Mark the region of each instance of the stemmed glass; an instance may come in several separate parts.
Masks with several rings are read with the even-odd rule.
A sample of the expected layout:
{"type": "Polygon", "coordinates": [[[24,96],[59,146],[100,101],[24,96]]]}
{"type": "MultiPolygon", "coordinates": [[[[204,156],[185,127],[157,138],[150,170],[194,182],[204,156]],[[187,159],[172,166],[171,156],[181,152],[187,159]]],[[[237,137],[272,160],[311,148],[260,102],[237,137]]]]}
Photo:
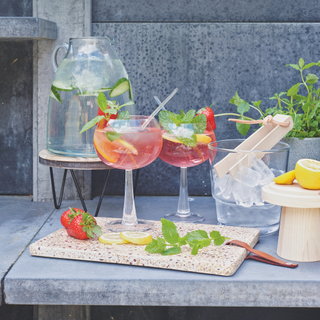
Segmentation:
{"type": "Polygon", "coordinates": [[[162,145],[162,138],[161,129],[158,123],[154,118],[145,126],[148,116],[130,116],[130,120],[109,120],[108,126],[102,129],[96,128],[94,136],[94,146],[97,154],[100,159],[109,166],[119,169],[125,169],[125,189],[123,213],[122,219],[116,219],[107,225],[108,229],[115,232],[128,231],[145,231],[152,228],[152,222],[145,220],[138,220],[136,213],[133,190],[133,185],[132,170],[144,167],[154,161],[159,155],[162,145]]]}
{"type": "Polygon", "coordinates": [[[208,151],[208,143],[215,141],[215,135],[209,123],[206,129],[202,134],[197,134],[197,124],[195,123],[177,125],[173,123],[160,123],[163,127],[163,146],[159,155],[160,159],[167,163],[180,168],[180,187],[178,207],[176,213],[169,213],[164,216],[165,218],[174,222],[182,222],[195,223],[204,221],[204,217],[202,215],[190,211],[188,195],[187,168],[199,165],[207,160],[209,156],[208,151]],[[195,134],[197,138],[196,146],[189,146],[183,143],[184,138],[187,140],[195,134]]]}

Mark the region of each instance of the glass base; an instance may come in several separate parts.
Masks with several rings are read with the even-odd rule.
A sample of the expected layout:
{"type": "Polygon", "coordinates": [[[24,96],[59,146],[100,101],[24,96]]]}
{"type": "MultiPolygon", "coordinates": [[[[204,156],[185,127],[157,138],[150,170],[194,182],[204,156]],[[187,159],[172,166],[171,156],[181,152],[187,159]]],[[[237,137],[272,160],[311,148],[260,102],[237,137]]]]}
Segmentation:
{"type": "Polygon", "coordinates": [[[122,224],[122,219],[117,219],[107,224],[107,229],[113,232],[132,231],[145,231],[150,230],[153,226],[153,222],[145,220],[138,219],[138,224],[134,225],[126,225],[122,224]]]}
{"type": "Polygon", "coordinates": [[[166,214],[164,217],[164,218],[173,222],[192,223],[199,223],[204,221],[205,219],[202,215],[195,213],[191,213],[187,215],[180,215],[177,213],[172,213],[170,214],[166,214]]]}

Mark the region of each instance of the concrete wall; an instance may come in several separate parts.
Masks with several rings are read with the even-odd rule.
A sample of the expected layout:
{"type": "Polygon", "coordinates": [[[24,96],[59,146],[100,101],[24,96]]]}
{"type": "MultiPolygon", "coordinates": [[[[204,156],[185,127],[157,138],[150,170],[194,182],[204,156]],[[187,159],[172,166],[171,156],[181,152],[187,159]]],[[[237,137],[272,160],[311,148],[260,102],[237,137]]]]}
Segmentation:
{"type": "MultiPolygon", "coordinates": [[[[317,1],[230,1],[208,1],[204,0],[192,1],[141,1],[134,3],[128,0],[120,2],[112,1],[93,0],[93,36],[109,36],[114,38],[117,51],[126,68],[132,83],[138,114],[150,114],[156,106],[153,96],[156,95],[162,100],[177,86],[179,91],[166,107],[170,110],[176,112],[181,108],[185,110],[201,108],[215,102],[213,109],[216,114],[237,111],[229,102],[236,90],[242,98],[248,101],[262,100],[261,108],[266,109],[274,104],[268,98],[279,92],[288,90],[291,86],[299,81],[299,73],[285,65],[289,63],[297,63],[301,56],[307,62],[320,61],[319,43],[320,35],[320,8],[317,1]]],[[[153,164],[141,169],[137,195],[176,195],[179,191],[179,168],[172,167],[158,159],[153,164]]],[[[208,162],[188,170],[189,188],[189,195],[210,195],[210,187],[208,162]]],[[[217,139],[238,138],[242,136],[236,131],[234,124],[227,121],[227,117],[218,117],[216,133],[217,139]]],[[[123,194],[123,171],[113,170],[110,176],[110,182],[105,194],[123,194]]],[[[93,171],[93,194],[98,195],[101,190],[105,173],[93,171]]],[[[254,111],[248,115],[258,119],[259,114],[254,111]]]]}

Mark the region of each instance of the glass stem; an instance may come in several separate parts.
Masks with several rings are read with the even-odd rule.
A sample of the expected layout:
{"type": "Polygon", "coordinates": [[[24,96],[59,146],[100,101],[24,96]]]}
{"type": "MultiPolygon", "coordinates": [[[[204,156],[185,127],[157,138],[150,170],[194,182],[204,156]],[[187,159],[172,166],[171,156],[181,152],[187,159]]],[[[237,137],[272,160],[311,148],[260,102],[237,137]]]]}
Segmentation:
{"type": "Polygon", "coordinates": [[[136,213],[136,212],[133,189],[133,179],[132,170],[125,170],[125,187],[124,202],[123,213],[122,224],[125,225],[137,225],[138,223],[136,213]]]}
{"type": "Polygon", "coordinates": [[[187,216],[190,214],[190,210],[188,196],[188,192],[187,173],[187,168],[185,167],[181,167],[180,174],[180,185],[179,200],[178,204],[177,215],[182,216],[187,216]]]}

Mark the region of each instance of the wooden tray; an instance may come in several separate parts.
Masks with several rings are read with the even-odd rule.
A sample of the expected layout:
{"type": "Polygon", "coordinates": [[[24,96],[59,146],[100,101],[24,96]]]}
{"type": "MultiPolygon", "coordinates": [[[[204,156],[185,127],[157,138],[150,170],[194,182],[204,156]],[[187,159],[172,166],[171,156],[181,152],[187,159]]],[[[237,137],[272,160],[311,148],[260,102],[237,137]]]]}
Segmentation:
{"type": "MultiPolygon", "coordinates": [[[[86,240],[78,240],[67,235],[65,227],[55,232],[37,241],[30,246],[30,254],[36,256],[102,262],[141,266],[185,271],[219,275],[230,276],[234,274],[244,260],[248,253],[245,249],[235,246],[226,245],[216,246],[212,244],[208,247],[201,249],[196,256],[191,255],[189,246],[183,246],[181,254],[177,255],[163,256],[159,254],[150,254],[145,251],[145,246],[131,244],[115,245],[109,245],[100,243],[97,238],[86,240]]],[[[258,242],[260,233],[259,229],[199,224],[194,224],[176,223],[180,236],[184,236],[188,232],[199,229],[205,230],[209,233],[213,230],[217,230],[224,236],[245,242],[252,247],[258,242]]],[[[154,228],[149,231],[153,237],[162,236],[161,227],[161,222],[154,220],[154,228]]],[[[103,233],[108,232],[106,226],[107,222],[113,220],[109,218],[96,218],[98,224],[102,229],[103,233]]]]}

